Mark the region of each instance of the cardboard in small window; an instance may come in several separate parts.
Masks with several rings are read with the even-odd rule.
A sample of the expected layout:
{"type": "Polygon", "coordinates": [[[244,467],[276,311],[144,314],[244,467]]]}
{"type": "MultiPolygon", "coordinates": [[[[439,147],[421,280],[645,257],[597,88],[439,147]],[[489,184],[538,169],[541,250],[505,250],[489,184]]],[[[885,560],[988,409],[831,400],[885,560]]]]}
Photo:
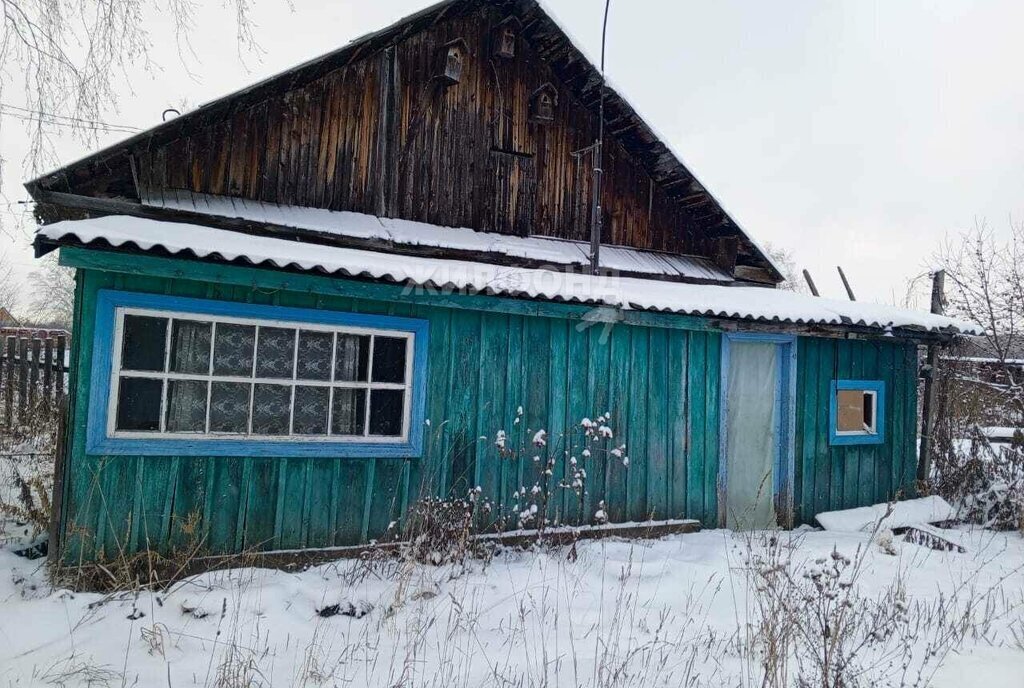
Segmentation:
{"type": "Polygon", "coordinates": [[[864,411],[865,395],[863,390],[837,390],[837,432],[864,432],[864,411]]]}

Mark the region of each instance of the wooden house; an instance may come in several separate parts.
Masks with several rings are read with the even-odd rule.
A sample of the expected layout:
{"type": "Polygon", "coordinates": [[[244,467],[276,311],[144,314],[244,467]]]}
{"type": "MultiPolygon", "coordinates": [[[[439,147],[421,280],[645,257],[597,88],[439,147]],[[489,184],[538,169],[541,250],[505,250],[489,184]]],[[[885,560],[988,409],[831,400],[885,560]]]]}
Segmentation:
{"type": "Polygon", "coordinates": [[[42,225],[35,240],[39,255],[60,246],[62,263],[78,269],[67,450],[58,470],[56,543],[65,561],[91,561],[145,549],[168,551],[197,536],[209,553],[344,546],[392,536],[417,500],[473,494],[482,527],[687,518],[709,526],[752,527],[809,522],[818,511],[869,504],[914,491],[918,343],[943,343],[970,326],[939,316],[799,295],[774,288],[783,277],[770,259],[534,0],[447,0],[328,54],[180,116],[29,183],[42,225]],[[594,156],[602,99],[604,122],[598,275],[590,271],[594,156]]]}

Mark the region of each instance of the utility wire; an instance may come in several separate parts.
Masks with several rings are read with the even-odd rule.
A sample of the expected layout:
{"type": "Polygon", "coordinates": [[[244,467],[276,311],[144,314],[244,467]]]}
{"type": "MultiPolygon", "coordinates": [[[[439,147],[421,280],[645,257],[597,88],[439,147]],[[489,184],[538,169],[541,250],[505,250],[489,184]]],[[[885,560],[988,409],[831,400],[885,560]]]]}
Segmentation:
{"type": "Polygon", "coordinates": [[[81,128],[123,133],[135,133],[141,129],[125,125],[112,123],[38,111],[0,102],[0,113],[26,121],[39,122],[60,126],[81,128]]]}

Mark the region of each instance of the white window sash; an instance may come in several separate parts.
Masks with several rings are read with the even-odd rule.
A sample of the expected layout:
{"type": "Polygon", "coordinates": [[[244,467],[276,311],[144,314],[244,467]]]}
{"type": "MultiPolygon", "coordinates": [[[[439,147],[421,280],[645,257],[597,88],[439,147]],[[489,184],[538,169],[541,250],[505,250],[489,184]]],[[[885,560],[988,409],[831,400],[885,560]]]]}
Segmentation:
{"type": "Polygon", "coordinates": [[[390,444],[405,442],[409,439],[412,403],[415,334],[407,331],[262,318],[250,318],[131,307],[116,307],[115,315],[110,388],[107,412],[107,436],[111,438],[200,440],[205,439],[268,442],[275,441],[390,444]],[[134,315],[164,319],[167,324],[163,368],[162,372],[121,370],[125,315],[134,315]],[[138,431],[118,430],[116,426],[121,378],[142,378],[162,380],[158,431],[138,431]],[[207,374],[169,372],[173,326],[177,319],[211,324],[209,359],[207,374]],[[204,432],[167,432],[166,425],[169,381],[186,380],[207,382],[204,432]],[[250,376],[213,375],[216,332],[218,324],[238,324],[256,327],[253,348],[253,360],[250,376]],[[250,384],[247,433],[225,433],[209,431],[213,383],[230,382],[250,384]],[[252,433],[254,391],[257,384],[286,385],[290,387],[289,435],[265,435],[252,433]],[[256,376],[259,335],[263,327],[279,327],[295,329],[291,378],[268,378],[256,376]],[[326,435],[293,435],[294,425],[295,390],[296,386],[324,387],[329,388],[326,435]],[[330,380],[308,380],[297,378],[299,330],[331,333],[330,380]],[[370,336],[365,381],[334,381],[339,334],[370,336]],[[400,435],[382,436],[369,434],[372,390],[400,390],[404,392],[400,435]],[[362,435],[332,435],[334,398],[333,388],[366,390],[362,435]],[[380,336],[406,340],[405,383],[373,382],[373,356],[376,339],[380,336]]]}

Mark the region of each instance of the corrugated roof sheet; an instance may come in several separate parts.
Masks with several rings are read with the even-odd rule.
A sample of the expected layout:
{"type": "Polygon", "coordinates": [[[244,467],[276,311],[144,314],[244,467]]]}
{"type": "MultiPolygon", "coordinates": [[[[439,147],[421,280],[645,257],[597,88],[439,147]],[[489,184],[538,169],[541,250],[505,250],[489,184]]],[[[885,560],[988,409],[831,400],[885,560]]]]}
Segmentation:
{"type": "Polygon", "coordinates": [[[898,328],[951,333],[976,333],[980,330],[973,324],[938,315],[861,302],[839,301],[768,288],[704,285],[624,277],[612,277],[539,269],[518,268],[466,261],[406,256],[245,234],[199,225],[166,222],[127,216],[107,216],[85,220],[60,222],[41,227],[36,236],[53,243],[108,244],[115,247],[134,247],[143,251],[158,249],[174,254],[186,253],[201,258],[219,259],[357,277],[366,277],[400,283],[512,296],[585,303],[631,309],[778,323],[861,326],[886,331],[898,328]]]}
{"type": "MultiPolygon", "coordinates": [[[[484,232],[462,227],[445,227],[407,220],[383,218],[359,213],[308,207],[279,205],[255,200],[195,193],[185,190],[166,189],[143,197],[142,202],[148,206],[195,212],[221,217],[234,218],[329,235],[389,242],[406,245],[488,253],[507,259],[525,259],[558,265],[588,266],[590,246],[584,242],[537,236],[523,237],[484,232]]],[[[706,258],[603,244],[600,251],[600,262],[603,269],[629,273],[733,283],[733,277],[706,258]]]]}

